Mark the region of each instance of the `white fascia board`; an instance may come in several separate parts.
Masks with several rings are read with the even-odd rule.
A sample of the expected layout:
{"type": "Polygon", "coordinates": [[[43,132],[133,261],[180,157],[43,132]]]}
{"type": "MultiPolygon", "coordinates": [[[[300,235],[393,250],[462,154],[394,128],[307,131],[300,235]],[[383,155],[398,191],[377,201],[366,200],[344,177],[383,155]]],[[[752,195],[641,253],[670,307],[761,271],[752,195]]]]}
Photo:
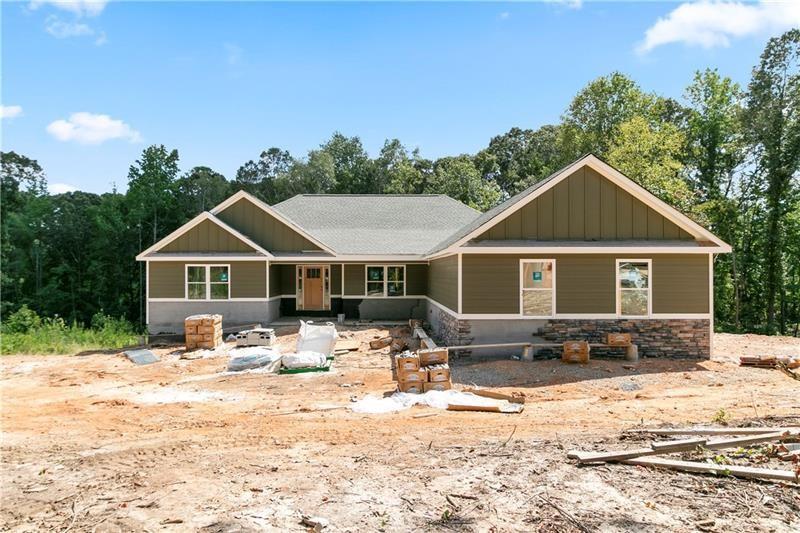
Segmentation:
{"type": "Polygon", "coordinates": [[[335,254],[335,251],[308,233],[294,222],[284,216],[272,207],[246,191],[241,190],[236,193],[212,209],[211,213],[215,215],[221,212],[241,199],[246,199],[264,211],[289,227],[315,244],[328,253],[335,254]]]}
{"type": "Polygon", "coordinates": [[[217,263],[231,261],[235,262],[246,261],[256,261],[265,262],[270,259],[265,256],[252,256],[254,255],[240,256],[233,255],[219,256],[208,255],[202,256],[157,256],[137,257],[136,259],[140,261],[151,262],[167,261],[176,262],[189,262],[212,263],[217,263]]]}
{"type": "Polygon", "coordinates": [[[148,254],[158,250],[164,246],[175,240],[193,228],[206,220],[210,221],[237,238],[255,250],[263,254],[268,258],[273,257],[271,253],[266,250],[241,233],[220,220],[211,213],[207,212],[203,212],[188,222],[154,244],[136,256],[137,261],[148,260],[148,254]]]}
{"type": "Polygon", "coordinates": [[[340,263],[344,261],[350,262],[369,263],[383,263],[390,262],[403,264],[410,263],[420,263],[427,264],[428,260],[424,257],[419,255],[410,256],[394,255],[336,255],[329,257],[280,256],[275,258],[271,261],[276,264],[283,263],[299,263],[303,264],[322,263],[340,263]]]}
{"type": "Polygon", "coordinates": [[[534,199],[551,189],[581,167],[585,165],[590,167],[635,197],[678,226],[694,236],[703,238],[715,243],[722,253],[728,253],[732,250],[729,245],[673,207],[667,204],[617,170],[591,154],[580,159],[560,172],[547,183],[534,191],[526,198],[513,205],[443,250],[437,252],[428,257],[436,257],[461,246],[512,215],[527,205],[534,199]]]}
{"type": "MultiPolygon", "coordinates": [[[[718,246],[712,247],[699,246],[695,247],[668,246],[638,247],[604,247],[588,246],[584,247],[574,246],[563,247],[553,246],[545,247],[463,247],[450,250],[448,256],[456,253],[469,254],[575,254],[588,254],[702,254],[725,253],[724,249],[718,246]]],[[[430,257],[431,260],[444,256],[430,257]]]]}

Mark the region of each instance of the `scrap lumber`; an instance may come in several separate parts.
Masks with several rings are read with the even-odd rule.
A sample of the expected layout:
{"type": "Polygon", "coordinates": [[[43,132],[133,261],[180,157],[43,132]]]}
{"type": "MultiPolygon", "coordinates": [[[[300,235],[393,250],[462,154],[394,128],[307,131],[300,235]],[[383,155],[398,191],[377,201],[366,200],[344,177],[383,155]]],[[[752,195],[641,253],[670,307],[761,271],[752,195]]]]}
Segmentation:
{"type": "Polygon", "coordinates": [[[689,472],[721,474],[744,478],[759,479],[768,479],[792,482],[799,482],[797,473],[787,470],[776,470],[763,468],[729,465],[720,465],[698,462],[676,460],[652,457],[631,458],[623,461],[626,464],[670,469],[689,472]]]}
{"type": "Polygon", "coordinates": [[[338,351],[340,350],[349,351],[355,351],[360,348],[361,342],[357,340],[350,339],[338,340],[334,348],[338,351]]]}
{"type": "Polygon", "coordinates": [[[525,396],[519,393],[510,395],[482,389],[470,388],[462,389],[462,392],[471,393],[480,396],[494,399],[505,400],[514,403],[525,404],[525,396]]]}
{"type": "MultiPolygon", "coordinates": [[[[593,452],[573,451],[568,453],[568,457],[583,463],[610,462],[623,461],[649,455],[656,455],[678,451],[689,451],[697,448],[698,444],[686,443],[682,445],[676,444],[668,450],[661,450],[650,448],[644,448],[607,452],[593,452]]],[[[707,442],[703,447],[710,450],[737,447],[784,439],[798,435],[797,431],[786,430],[771,433],[707,442]]]]}
{"type": "Polygon", "coordinates": [[[691,445],[695,447],[700,446],[705,446],[707,443],[707,439],[703,438],[694,438],[690,439],[669,441],[655,442],[651,443],[651,449],[666,453],[674,450],[679,451],[687,445],[691,445]]]}
{"type": "Polygon", "coordinates": [[[502,405],[492,405],[494,406],[483,405],[448,404],[447,410],[454,411],[471,411],[486,412],[510,414],[515,413],[519,413],[523,411],[525,405],[509,402],[502,405]]]}
{"type": "Polygon", "coordinates": [[[778,432],[787,430],[792,431],[800,431],[800,427],[788,427],[784,428],[776,427],[751,427],[741,428],[729,427],[727,428],[669,428],[637,429],[629,430],[628,433],[638,433],[667,436],[674,435],[753,435],[778,432]]]}
{"type": "Polygon", "coordinates": [[[378,350],[390,345],[394,339],[390,336],[381,338],[372,340],[369,344],[372,350],[378,350]]]}

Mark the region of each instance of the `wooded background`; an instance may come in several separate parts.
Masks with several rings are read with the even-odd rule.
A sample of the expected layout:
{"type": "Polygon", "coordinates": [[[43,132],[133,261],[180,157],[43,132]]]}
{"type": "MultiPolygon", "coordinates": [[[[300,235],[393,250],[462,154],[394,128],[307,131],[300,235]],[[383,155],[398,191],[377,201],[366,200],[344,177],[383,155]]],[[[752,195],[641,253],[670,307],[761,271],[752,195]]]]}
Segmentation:
{"type": "Polygon", "coordinates": [[[715,309],[717,330],[799,334],[800,299],[800,29],[769,40],[746,88],[712,69],[695,73],[680,101],[643,91],[635,81],[616,71],[592,81],[577,93],[557,124],[531,129],[516,128],[495,137],[480,152],[430,160],[395,139],[387,140],[375,159],[368,156],[359,139],[338,133],[301,159],[280,148],[270,148],[241,166],[231,181],[209,167],[195,167],[181,174],[178,151],[159,145],[149,146],[129,168],[127,192],[48,194],[45,170],[32,158],[12,152],[2,153],[2,180],[0,313],[3,317],[25,305],[42,315],[87,323],[96,312],[122,317],[142,326],[144,319],[144,267],[134,259],[137,254],[201,212],[209,209],[241,188],[272,204],[300,193],[442,193],[484,211],[587,153],[593,153],[732,244],[734,252],[715,258],[715,309]]]}

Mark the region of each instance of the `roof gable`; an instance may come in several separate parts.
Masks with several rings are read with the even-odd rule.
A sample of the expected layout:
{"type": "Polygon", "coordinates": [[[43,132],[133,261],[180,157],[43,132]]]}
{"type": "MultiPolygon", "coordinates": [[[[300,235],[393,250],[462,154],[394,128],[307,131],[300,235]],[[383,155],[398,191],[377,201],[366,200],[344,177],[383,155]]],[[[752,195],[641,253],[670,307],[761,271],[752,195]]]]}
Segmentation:
{"type": "Polygon", "coordinates": [[[436,246],[428,253],[437,255],[461,246],[472,240],[517,239],[516,234],[526,233],[525,239],[536,240],[673,240],[693,240],[710,242],[723,251],[730,251],[730,246],[707,230],[655,196],[594,155],[588,154],[485,213],[436,246]],[[587,201],[586,178],[588,172],[589,178],[589,211],[586,210],[587,201]],[[526,215],[516,213],[528,207],[526,215]],[[611,189],[607,182],[614,186],[613,203],[611,189]],[[597,185],[601,188],[597,204],[597,185]],[[528,227],[522,229],[523,217],[528,227]],[[537,238],[527,237],[535,232],[537,238]],[[576,216],[570,216],[571,209],[576,216]]]}
{"type": "Polygon", "coordinates": [[[253,240],[266,249],[276,252],[324,251],[333,252],[330,248],[315,238],[293,221],[255,197],[243,191],[239,191],[228,199],[217,206],[211,212],[230,225],[249,235],[253,240]]]}
{"type": "Polygon", "coordinates": [[[155,253],[196,253],[255,254],[272,257],[270,253],[241,233],[223,222],[208,212],[203,212],[142,252],[137,256],[137,260],[145,259],[155,253]]]}

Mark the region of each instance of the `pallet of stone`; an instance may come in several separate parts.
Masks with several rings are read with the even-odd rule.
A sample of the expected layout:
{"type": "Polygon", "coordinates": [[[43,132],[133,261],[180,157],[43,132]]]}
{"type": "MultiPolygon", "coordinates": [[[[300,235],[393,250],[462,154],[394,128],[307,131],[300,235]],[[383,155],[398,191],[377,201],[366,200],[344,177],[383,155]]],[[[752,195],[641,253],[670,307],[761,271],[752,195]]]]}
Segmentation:
{"type": "Polygon", "coordinates": [[[423,383],[428,380],[428,375],[427,371],[423,369],[411,370],[404,370],[398,369],[397,375],[398,379],[398,382],[412,382],[423,383]]]}
{"type": "Polygon", "coordinates": [[[568,341],[563,343],[562,361],[568,363],[589,363],[589,357],[590,347],[588,342],[584,341],[568,341]]]}
{"type": "Polygon", "coordinates": [[[184,322],[186,350],[192,350],[200,348],[208,349],[212,349],[222,344],[222,315],[216,314],[204,314],[200,315],[194,315],[187,317],[184,322]]]}
{"type": "Polygon", "coordinates": [[[438,382],[450,382],[451,376],[450,372],[450,368],[448,364],[437,364],[435,365],[431,365],[423,368],[427,371],[427,379],[426,381],[431,383],[438,382]]]}
{"type": "Polygon", "coordinates": [[[399,373],[402,370],[420,370],[420,359],[418,355],[410,351],[406,351],[395,355],[394,362],[395,360],[395,366],[399,373]]]}
{"type": "Polygon", "coordinates": [[[424,391],[424,385],[427,383],[421,382],[416,382],[402,381],[398,383],[398,390],[401,392],[415,394],[422,394],[424,391]]]}
{"type": "Polygon", "coordinates": [[[609,346],[627,346],[631,345],[632,339],[631,334],[625,333],[610,332],[606,334],[606,344],[609,346]]]}
{"type": "Polygon", "coordinates": [[[442,391],[449,390],[453,387],[450,381],[442,381],[440,382],[427,382],[423,384],[423,392],[436,391],[442,391]]]}
{"type": "Polygon", "coordinates": [[[419,358],[421,367],[442,364],[447,364],[449,359],[448,354],[448,347],[436,347],[438,348],[421,349],[416,352],[419,358]]]}

